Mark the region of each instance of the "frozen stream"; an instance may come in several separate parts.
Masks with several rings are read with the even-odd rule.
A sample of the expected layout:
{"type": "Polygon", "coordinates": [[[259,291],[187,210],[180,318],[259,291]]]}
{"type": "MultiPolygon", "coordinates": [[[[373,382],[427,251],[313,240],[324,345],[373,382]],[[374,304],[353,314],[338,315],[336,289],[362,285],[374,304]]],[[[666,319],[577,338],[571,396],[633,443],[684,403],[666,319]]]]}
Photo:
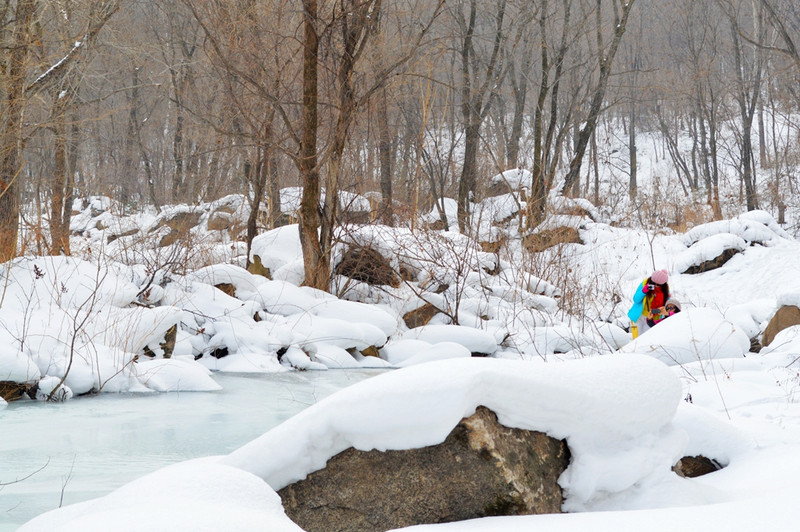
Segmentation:
{"type": "Polygon", "coordinates": [[[378,373],[383,370],[333,370],[321,372],[297,372],[262,375],[214,375],[224,390],[210,393],[170,393],[145,395],[109,394],[76,399],[60,404],[17,402],[0,411],[0,484],[8,484],[0,487],[0,532],[13,530],[33,517],[56,507],[99,497],[144,474],[172,463],[198,457],[228,453],[260,435],[300,411],[334,392],[378,373]]]}

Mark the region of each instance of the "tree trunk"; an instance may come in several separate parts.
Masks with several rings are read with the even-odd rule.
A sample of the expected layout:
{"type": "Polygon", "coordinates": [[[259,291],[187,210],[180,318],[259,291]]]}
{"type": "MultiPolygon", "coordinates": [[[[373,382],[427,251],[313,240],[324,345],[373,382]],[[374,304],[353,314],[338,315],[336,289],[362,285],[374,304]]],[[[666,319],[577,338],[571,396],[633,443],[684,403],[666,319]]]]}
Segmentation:
{"type": "Polygon", "coordinates": [[[748,211],[758,209],[758,202],[753,165],[752,130],[756,106],[759,97],[761,68],[760,61],[754,66],[752,90],[748,90],[747,83],[744,77],[744,66],[742,56],[742,45],[740,40],[738,22],[731,16],[731,28],[737,85],[736,98],[739,105],[742,130],[740,152],[740,164],[741,176],[745,191],[745,198],[748,211]]]}
{"type": "Polygon", "coordinates": [[[269,173],[269,159],[268,152],[271,150],[267,147],[259,147],[255,169],[248,163],[245,164],[246,174],[247,181],[249,185],[249,192],[253,195],[250,199],[250,211],[247,222],[246,246],[247,252],[247,257],[246,266],[250,267],[250,253],[253,240],[257,234],[257,222],[266,183],[266,179],[269,173]]]}
{"type": "Polygon", "coordinates": [[[71,207],[65,205],[67,193],[67,189],[71,187],[70,171],[68,161],[68,143],[65,110],[62,105],[56,103],[57,109],[53,116],[55,133],[54,140],[54,169],[51,198],[51,204],[49,224],[51,236],[51,254],[64,255],[70,255],[69,236],[69,227],[64,225],[64,211],[71,207]]]}
{"type": "Polygon", "coordinates": [[[6,78],[5,113],[0,133],[0,263],[8,261],[16,256],[19,225],[19,185],[18,178],[22,170],[22,129],[24,105],[24,87],[29,45],[30,31],[36,6],[36,0],[18,0],[16,8],[11,48],[8,52],[6,78]]]}
{"type": "Polygon", "coordinates": [[[636,200],[638,188],[637,177],[637,166],[636,125],[636,101],[632,94],[629,111],[629,129],[628,133],[629,139],[629,162],[630,166],[629,187],[629,193],[631,200],[636,200]]]}
{"type": "Polygon", "coordinates": [[[498,3],[493,32],[493,43],[491,53],[487,59],[482,81],[478,79],[478,74],[475,70],[475,50],[474,43],[477,14],[477,0],[470,0],[468,17],[460,22],[463,37],[459,51],[461,60],[461,110],[465,132],[464,159],[461,176],[459,180],[457,202],[457,214],[459,229],[463,234],[469,234],[470,202],[474,200],[477,181],[477,151],[479,147],[481,125],[489,109],[492,95],[501,81],[503,73],[498,70],[502,67],[500,59],[502,47],[504,42],[503,29],[506,4],[505,0],[498,3]]]}
{"type": "Polygon", "coordinates": [[[278,169],[279,159],[273,154],[271,154],[268,163],[268,189],[267,194],[269,218],[270,227],[275,227],[275,225],[281,217],[280,190],[280,184],[278,178],[278,169]]]}
{"type": "Polygon", "coordinates": [[[393,226],[393,200],[392,177],[392,141],[389,127],[387,90],[383,88],[380,95],[378,103],[378,118],[379,140],[378,146],[380,165],[380,186],[381,194],[380,217],[382,223],[388,226],[393,226]]]}
{"type": "Polygon", "coordinates": [[[458,187],[458,194],[457,198],[458,204],[457,214],[459,230],[465,234],[469,234],[469,228],[470,203],[473,199],[476,184],[477,164],[477,153],[480,137],[480,124],[472,123],[466,127],[465,136],[464,161],[458,187]]]}
{"type": "Polygon", "coordinates": [[[318,118],[317,110],[318,94],[318,62],[319,46],[316,26],[318,21],[317,0],[303,0],[303,61],[302,98],[302,128],[299,161],[299,168],[303,191],[300,204],[299,217],[299,233],[304,262],[305,285],[327,291],[329,287],[330,266],[325,264],[319,238],[320,214],[319,210],[320,190],[320,180],[317,159],[317,140],[318,118]]]}

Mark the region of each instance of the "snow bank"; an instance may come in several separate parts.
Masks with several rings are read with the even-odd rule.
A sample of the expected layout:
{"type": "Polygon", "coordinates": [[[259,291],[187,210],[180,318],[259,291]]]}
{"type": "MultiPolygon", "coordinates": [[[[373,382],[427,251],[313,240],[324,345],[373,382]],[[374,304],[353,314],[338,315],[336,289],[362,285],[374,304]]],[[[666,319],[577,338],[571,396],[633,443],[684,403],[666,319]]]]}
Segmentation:
{"type": "Polygon", "coordinates": [[[29,532],[58,530],[64,532],[94,530],[108,530],[137,532],[143,530],[159,531],[176,530],[210,531],[219,530],[265,530],[303,532],[284,513],[279,496],[257,477],[240,469],[216,463],[213,459],[198,459],[169,466],[144,476],[101,498],[73,505],[46,513],[25,524],[19,531],[29,532]],[[141,500],[142,494],[146,494],[146,502],[141,500]]]}
{"type": "Polygon", "coordinates": [[[236,466],[259,476],[277,490],[323,467],[329,458],[349,447],[364,450],[408,449],[440,443],[462,418],[471,415],[480,404],[496,412],[502,425],[541,431],[557,438],[566,438],[573,454],[571,465],[561,480],[571,511],[590,507],[595,499],[630,488],[648,478],[670,473],[670,468],[681,455],[686,436],[670,427],[680,398],[680,383],[664,364],[642,355],[611,355],[549,365],[515,361],[468,358],[427,363],[384,374],[362,382],[328,397],[221,460],[224,464],[236,466]]]}
{"type": "Polygon", "coordinates": [[[533,177],[529,170],[518,168],[514,168],[503,172],[494,176],[490,179],[490,184],[505,183],[513,190],[528,189],[532,184],[533,177]]]}
{"type": "Polygon", "coordinates": [[[706,237],[693,244],[686,250],[675,257],[672,264],[672,270],[680,272],[684,272],[688,269],[694,266],[698,266],[704,262],[716,259],[719,256],[726,250],[732,250],[736,252],[740,252],[747,248],[747,243],[739,236],[727,233],[722,233],[706,237]]]}
{"type": "Polygon", "coordinates": [[[747,335],[724,318],[719,312],[712,309],[697,308],[685,310],[664,320],[621,348],[619,352],[645,354],[661,361],[668,365],[681,365],[699,361],[706,368],[715,360],[730,358],[742,358],[749,351],[750,343],[747,335]]]}
{"type": "Polygon", "coordinates": [[[415,328],[405,332],[398,336],[398,340],[420,340],[433,344],[441,342],[453,342],[463,346],[473,353],[493,354],[498,348],[497,340],[491,333],[473,328],[456,325],[440,325],[429,325],[415,328]]]}

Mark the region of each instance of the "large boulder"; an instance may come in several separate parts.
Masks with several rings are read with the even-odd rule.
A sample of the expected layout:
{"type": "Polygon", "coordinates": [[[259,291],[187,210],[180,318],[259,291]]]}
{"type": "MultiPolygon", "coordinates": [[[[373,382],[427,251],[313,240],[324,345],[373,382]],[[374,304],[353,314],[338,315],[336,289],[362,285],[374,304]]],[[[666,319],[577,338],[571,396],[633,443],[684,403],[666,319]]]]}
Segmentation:
{"type": "Polygon", "coordinates": [[[379,531],[418,524],[451,522],[489,516],[561,513],[562,493],[557,480],[569,464],[569,452],[565,441],[552,438],[543,433],[501,426],[493,412],[480,406],[474,415],[462,420],[441,444],[402,451],[361,451],[350,448],[330,459],[326,467],[279,491],[287,515],[306,531],[379,531]]]}
{"type": "Polygon", "coordinates": [[[779,332],[791,326],[800,324],[800,308],[794,305],[784,305],[777,311],[768,324],[763,334],[761,345],[768,346],[779,332]]]}

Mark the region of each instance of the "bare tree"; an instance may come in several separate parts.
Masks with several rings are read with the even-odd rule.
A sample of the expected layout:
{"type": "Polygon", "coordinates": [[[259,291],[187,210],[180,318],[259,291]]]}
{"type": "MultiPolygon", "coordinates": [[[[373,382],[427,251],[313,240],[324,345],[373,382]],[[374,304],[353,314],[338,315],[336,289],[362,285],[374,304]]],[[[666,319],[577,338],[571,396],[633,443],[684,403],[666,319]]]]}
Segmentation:
{"type": "Polygon", "coordinates": [[[502,51],[505,40],[504,25],[506,0],[496,2],[493,22],[486,31],[490,32],[486,35],[481,32],[484,24],[479,17],[477,0],[470,0],[466,5],[462,3],[452,13],[458,25],[460,68],[461,115],[465,132],[463,164],[458,189],[458,219],[459,229],[464,233],[468,233],[470,204],[476,191],[477,173],[477,155],[480,141],[481,127],[490,109],[493,98],[503,77],[502,51]],[[482,40],[488,41],[487,47],[480,46],[482,40]]]}
{"type": "Polygon", "coordinates": [[[635,0],[610,0],[613,12],[611,39],[607,47],[604,45],[603,0],[597,0],[595,11],[596,38],[598,69],[598,78],[592,91],[590,103],[585,120],[578,135],[573,156],[561,192],[566,192],[572,189],[579,181],[579,174],[587,146],[596,126],[604,101],[605,93],[612,70],[613,61],[625,32],[629,16],[635,0]]]}
{"type": "MultiPolygon", "coordinates": [[[[54,115],[57,126],[57,139],[56,154],[57,172],[51,209],[51,219],[54,247],[63,252],[70,252],[66,242],[71,205],[65,205],[71,195],[72,185],[68,176],[66,149],[66,112],[74,96],[75,78],[70,75],[83,62],[102,28],[119,7],[116,0],[101,0],[90,5],[86,26],[69,43],[56,59],[28,84],[27,80],[30,70],[29,59],[34,43],[33,39],[36,14],[41,4],[34,0],[19,0],[16,5],[10,25],[12,29],[10,39],[11,52],[6,59],[4,86],[4,119],[0,135],[0,149],[2,153],[0,164],[0,244],[0,261],[5,261],[15,257],[19,223],[19,177],[22,167],[22,153],[27,140],[23,131],[23,115],[28,101],[49,90],[56,97],[65,99],[54,106],[54,115]],[[53,90],[60,85],[62,90],[53,90]]],[[[12,16],[11,12],[6,9],[5,16],[12,16]]]]}

